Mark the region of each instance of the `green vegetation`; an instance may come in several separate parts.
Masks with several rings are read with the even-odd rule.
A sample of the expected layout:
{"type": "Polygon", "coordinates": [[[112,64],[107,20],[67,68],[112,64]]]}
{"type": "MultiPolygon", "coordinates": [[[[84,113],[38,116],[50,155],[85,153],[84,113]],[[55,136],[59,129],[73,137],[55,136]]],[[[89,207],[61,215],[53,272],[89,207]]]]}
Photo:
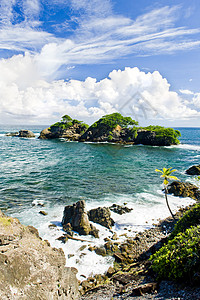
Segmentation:
{"type": "Polygon", "coordinates": [[[179,281],[184,280],[194,283],[200,282],[199,269],[200,271],[200,226],[196,226],[188,229],[184,232],[177,235],[153,255],[149,258],[152,263],[152,268],[160,279],[167,279],[179,281]]]}
{"type": "Polygon", "coordinates": [[[195,226],[200,225],[200,204],[196,204],[192,209],[186,212],[183,216],[177,223],[174,228],[174,229],[169,238],[172,239],[178,234],[185,231],[187,229],[191,227],[191,226],[195,226]]]}
{"type": "Polygon", "coordinates": [[[180,131],[176,130],[175,130],[172,128],[167,128],[160,126],[153,126],[151,125],[147,127],[140,127],[140,129],[151,131],[155,132],[156,134],[156,138],[158,142],[163,140],[164,142],[165,140],[166,144],[178,144],[180,143],[178,139],[181,135],[180,131]]]}
{"type": "Polygon", "coordinates": [[[121,126],[122,128],[126,128],[129,126],[139,125],[138,124],[138,122],[134,120],[130,117],[124,117],[119,113],[115,113],[107,115],[106,115],[101,118],[96,122],[90,126],[90,130],[94,128],[103,128],[106,130],[112,131],[112,130],[116,128],[117,125],[121,126]]]}
{"type": "Polygon", "coordinates": [[[87,130],[89,126],[81,121],[74,119],[73,119],[69,116],[68,115],[64,115],[62,118],[61,122],[57,122],[54,124],[50,126],[50,128],[51,130],[55,128],[60,128],[64,130],[69,128],[75,125],[76,124],[80,125],[81,129],[81,130],[83,133],[87,130]]]}
{"type": "Polygon", "coordinates": [[[168,193],[167,190],[167,185],[169,184],[169,180],[174,179],[172,180],[177,180],[179,179],[175,176],[170,175],[177,170],[173,169],[175,170],[170,170],[173,168],[169,167],[171,168],[163,168],[163,171],[157,169],[154,171],[159,172],[163,175],[159,176],[162,178],[164,178],[164,182],[163,180],[165,195],[166,203],[172,217],[174,218],[174,216],[171,210],[168,202],[167,193],[168,193]]]}

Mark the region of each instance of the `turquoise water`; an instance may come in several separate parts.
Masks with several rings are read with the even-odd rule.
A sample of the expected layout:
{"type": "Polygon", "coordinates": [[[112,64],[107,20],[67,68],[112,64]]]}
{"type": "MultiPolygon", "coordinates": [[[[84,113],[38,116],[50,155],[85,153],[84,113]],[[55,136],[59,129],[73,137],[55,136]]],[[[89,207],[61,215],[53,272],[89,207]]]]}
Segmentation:
{"type": "MultiPolygon", "coordinates": [[[[0,128],[0,200],[0,209],[8,209],[11,213],[16,211],[22,203],[21,209],[26,209],[34,199],[47,201],[51,206],[58,202],[63,204],[75,202],[82,197],[90,202],[96,200],[100,202],[106,197],[110,197],[112,203],[112,196],[141,193],[145,191],[151,191],[159,188],[160,182],[158,175],[154,172],[155,168],[159,168],[172,166],[178,170],[177,175],[181,180],[186,178],[184,171],[192,164],[199,162],[200,148],[200,129],[180,129],[182,134],[182,142],[191,146],[174,147],[128,146],[101,144],[89,144],[72,142],[54,141],[34,139],[21,139],[13,137],[5,137],[4,133],[11,130],[14,131],[19,128],[0,128]]],[[[29,127],[28,128],[37,134],[43,127],[29,127]]]]}
{"type": "MultiPolygon", "coordinates": [[[[5,132],[16,131],[22,128],[11,126],[0,126],[0,208],[8,214],[19,218],[22,223],[37,227],[42,237],[49,239],[53,245],[59,247],[55,239],[58,233],[52,234],[48,228],[48,224],[53,222],[59,225],[62,218],[62,213],[64,206],[85,198],[88,208],[116,203],[121,204],[125,202],[134,209],[134,213],[120,217],[115,214],[113,216],[116,222],[114,230],[123,233],[124,228],[128,226],[132,230],[144,229],[151,225],[154,220],[168,215],[163,198],[161,183],[158,173],[154,172],[155,168],[172,167],[177,169],[176,176],[182,180],[195,182],[195,179],[186,175],[185,170],[193,164],[199,164],[200,152],[200,128],[179,128],[182,134],[181,145],[168,147],[132,146],[109,144],[103,144],[68,142],[61,140],[49,140],[29,139],[5,136],[5,132]],[[47,218],[37,213],[41,208],[32,206],[33,201],[45,203],[44,209],[48,212],[47,218]]],[[[184,200],[171,196],[170,203],[175,211],[180,204],[187,205],[189,200],[184,200]]],[[[40,131],[46,127],[43,126],[24,126],[22,127],[31,130],[38,136],[40,131]]],[[[77,267],[77,259],[72,259],[67,263],[77,267]]],[[[106,269],[111,261],[101,261],[100,265],[104,264],[106,269]]],[[[70,244],[64,251],[69,254],[70,244]]],[[[98,263],[95,255],[93,264],[98,263]]],[[[87,266],[82,262],[83,269],[87,266]]],[[[98,266],[95,271],[99,271],[98,266]]],[[[76,246],[72,245],[77,251],[76,246]]]]}

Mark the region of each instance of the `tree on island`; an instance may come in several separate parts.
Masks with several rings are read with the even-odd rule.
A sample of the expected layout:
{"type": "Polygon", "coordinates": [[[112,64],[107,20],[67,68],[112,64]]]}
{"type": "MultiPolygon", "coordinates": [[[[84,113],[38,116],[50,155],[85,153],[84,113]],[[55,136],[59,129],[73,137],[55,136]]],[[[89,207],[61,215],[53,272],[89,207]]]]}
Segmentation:
{"type": "Polygon", "coordinates": [[[179,180],[176,176],[172,176],[171,174],[176,171],[177,171],[176,169],[172,170],[171,169],[173,168],[169,167],[171,168],[163,168],[163,170],[162,171],[157,169],[154,171],[162,173],[161,178],[164,178],[163,185],[164,183],[164,188],[166,203],[171,215],[173,218],[174,220],[175,218],[171,210],[169,205],[167,196],[168,192],[167,187],[169,183],[170,178],[171,179],[175,180],[179,180]]]}

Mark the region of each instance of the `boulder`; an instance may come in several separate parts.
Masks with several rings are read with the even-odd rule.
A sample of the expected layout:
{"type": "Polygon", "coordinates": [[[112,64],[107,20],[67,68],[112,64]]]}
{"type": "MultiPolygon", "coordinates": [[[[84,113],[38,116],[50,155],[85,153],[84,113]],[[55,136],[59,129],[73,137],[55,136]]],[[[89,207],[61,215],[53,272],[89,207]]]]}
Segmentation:
{"type": "Polygon", "coordinates": [[[63,228],[64,229],[67,224],[70,223],[73,230],[77,232],[81,235],[88,235],[90,234],[94,236],[94,237],[98,237],[98,231],[89,221],[85,206],[85,202],[86,201],[82,200],[75,203],[76,204],[66,206],[64,210],[62,222],[63,228]]]}
{"type": "Polygon", "coordinates": [[[168,187],[168,193],[170,194],[174,194],[174,196],[189,197],[195,200],[199,200],[200,198],[200,191],[198,187],[190,183],[186,182],[182,182],[174,181],[168,187]]]}
{"type": "Polygon", "coordinates": [[[129,208],[125,206],[121,206],[116,204],[114,204],[108,208],[110,209],[110,210],[118,214],[122,215],[122,214],[131,212],[133,209],[129,208]]]}
{"type": "Polygon", "coordinates": [[[200,165],[195,165],[186,170],[186,173],[189,175],[200,175],[200,165]]]}
{"type": "Polygon", "coordinates": [[[79,298],[78,285],[78,281],[76,277],[77,270],[75,268],[65,267],[66,261],[64,253],[62,249],[51,248],[48,241],[44,241],[39,237],[37,229],[33,227],[20,224],[19,220],[8,217],[0,211],[0,299],[13,299],[17,300],[42,299],[59,299],[74,300],[79,298]]]}
{"type": "Polygon", "coordinates": [[[29,130],[20,130],[19,133],[19,135],[17,136],[21,137],[30,138],[34,138],[35,136],[33,132],[29,130]]]}
{"type": "Polygon", "coordinates": [[[97,223],[109,229],[111,229],[114,224],[114,220],[111,217],[111,213],[109,209],[110,208],[102,207],[98,207],[98,208],[90,210],[88,213],[89,220],[95,223],[97,223]]]}

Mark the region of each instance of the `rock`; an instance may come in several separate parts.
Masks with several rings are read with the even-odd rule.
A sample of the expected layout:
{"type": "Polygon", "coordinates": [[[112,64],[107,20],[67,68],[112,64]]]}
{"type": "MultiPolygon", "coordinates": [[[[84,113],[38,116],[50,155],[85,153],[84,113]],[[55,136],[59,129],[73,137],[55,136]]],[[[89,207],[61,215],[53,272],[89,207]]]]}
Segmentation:
{"type": "Polygon", "coordinates": [[[109,229],[111,229],[114,224],[114,220],[111,217],[111,213],[109,209],[110,208],[103,207],[99,207],[95,209],[93,209],[88,212],[89,220],[95,223],[97,223],[109,229]]]}
{"type": "Polygon", "coordinates": [[[112,237],[112,240],[117,240],[118,238],[117,233],[115,232],[112,237]]]}
{"type": "Polygon", "coordinates": [[[29,130],[20,130],[19,133],[18,137],[19,136],[20,137],[31,138],[35,138],[35,136],[33,132],[29,130]]]}
{"type": "Polygon", "coordinates": [[[115,260],[118,262],[123,262],[125,259],[123,255],[121,253],[115,252],[113,256],[114,256],[115,260]]]}
{"type": "Polygon", "coordinates": [[[44,211],[39,211],[39,213],[45,216],[49,214],[48,213],[44,211]]]}
{"type": "Polygon", "coordinates": [[[110,266],[106,274],[107,274],[108,277],[111,277],[115,272],[114,268],[110,266]]]}
{"type": "Polygon", "coordinates": [[[62,249],[51,248],[47,242],[38,237],[37,230],[32,227],[21,225],[19,221],[5,215],[0,210],[0,226],[1,240],[0,255],[0,299],[13,299],[17,300],[26,299],[58,299],[75,300],[79,298],[78,283],[76,276],[77,270],[74,268],[65,267],[66,262],[64,253],[62,249]]]}
{"type": "Polygon", "coordinates": [[[168,193],[170,194],[174,194],[175,196],[188,197],[189,197],[195,200],[199,200],[200,198],[200,191],[197,186],[194,185],[190,183],[186,182],[182,182],[174,181],[168,187],[168,193]]]}
{"type": "Polygon", "coordinates": [[[133,289],[131,295],[129,296],[143,296],[143,294],[149,293],[149,294],[155,291],[156,289],[157,291],[158,285],[157,283],[147,283],[145,284],[139,285],[139,286],[133,289]]]}
{"type": "Polygon", "coordinates": [[[6,133],[5,136],[16,137],[19,135],[19,132],[9,132],[11,133],[6,133]]]}
{"type": "Polygon", "coordinates": [[[95,251],[95,253],[102,256],[106,256],[106,249],[103,247],[96,247],[94,251],[95,251]]]}
{"type": "Polygon", "coordinates": [[[69,223],[71,224],[72,230],[76,231],[77,232],[81,235],[86,235],[90,234],[96,237],[98,237],[98,230],[91,224],[89,222],[88,216],[85,207],[85,202],[86,201],[83,200],[79,201],[75,204],[66,206],[64,210],[64,212],[62,222],[63,228],[65,228],[65,225],[69,223]]]}
{"type": "Polygon", "coordinates": [[[122,215],[122,214],[131,212],[133,209],[131,209],[125,206],[121,206],[116,204],[114,204],[108,208],[110,209],[110,210],[118,214],[122,215]]]}
{"type": "Polygon", "coordinates": [[[195,165],[186,170],[186,173],[189,175],[200,175],[200,165],[195,165]]]}

